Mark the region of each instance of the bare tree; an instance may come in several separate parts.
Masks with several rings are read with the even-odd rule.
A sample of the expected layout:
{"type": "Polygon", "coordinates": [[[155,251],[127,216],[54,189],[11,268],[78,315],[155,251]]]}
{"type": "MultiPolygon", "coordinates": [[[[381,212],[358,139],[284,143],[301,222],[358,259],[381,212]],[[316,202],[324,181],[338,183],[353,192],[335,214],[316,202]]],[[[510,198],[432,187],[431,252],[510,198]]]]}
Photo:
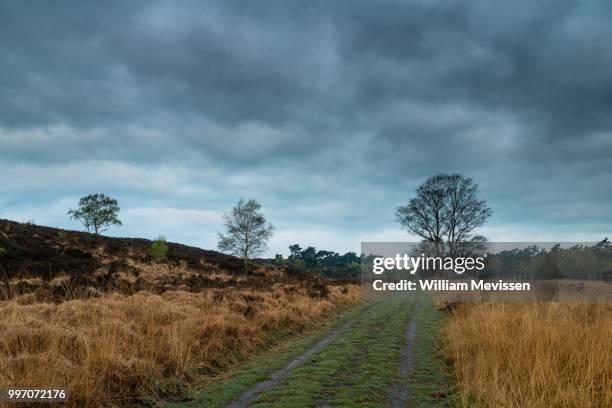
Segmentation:
{"type": "Polygon", "coordinates": [[[416,189],[417,197],[410,200],[408,205],[398,207],[396,211],[396,217],[399,222],[410,231],[438,247],[443,241],[443,239],[447,232],[447,228],[444,220],[446,216],[446,208],[445,204],[446,190],[442,185],[442,175],[429,178],[420,186],[416,189]]]}
{"type": "Polygon", "coordinates": [[[484,201],[477,198],[478,186],[470,179],[457,174],[449,175],[441,174],[428,178],[416,191],[416,196],[405,206],[397,207],[396,216],[398,222],[407,229],[433,245],[437,252],[447,252],[452,256],[466,250],[472,245],[481,245],[485,238],[478,235],[472,235],[473,231],[484,224],[493,212],[484,201]]]}
{"type": "Polygon", "coordinates": [[[73,219],[82,223],[88,232],[92,232],[98,236],[103,232],[108,230],[113,225],[123,225],[117,216],[120,210],[117,200],[102,194],[91,194],[83,197],[79,201],[79,208],[76,210],[72,209],[68,211],[68,215],[73,219]]]}
{"type": "Polygon", "coordinates": [[[267,242],[272,235],[273,226],[267,222],[260,210],[262,206],[255,200],[251,199],[247,201],[241,199],[230,213],[224,216],[226,231],[226,235],[219,234],[219,240],[218,247],[220,251],[230,253],[239,257],[243,260],[245,272],[247,269],[249,258],[265,250],[267,246],[267,242]]]}

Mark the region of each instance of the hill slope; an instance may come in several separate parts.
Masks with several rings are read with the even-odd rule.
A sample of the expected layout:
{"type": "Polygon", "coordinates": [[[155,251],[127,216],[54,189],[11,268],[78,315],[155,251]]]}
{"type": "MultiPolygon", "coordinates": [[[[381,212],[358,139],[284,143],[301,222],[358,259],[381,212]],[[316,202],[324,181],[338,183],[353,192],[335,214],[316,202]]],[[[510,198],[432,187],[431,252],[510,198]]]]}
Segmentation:
{"type": "Polygon", "coordinates": [[[146,239],[105,237],[83,232],[71,231],[4,220],[0,220],[0,248],[4,248],[0,257],[0,297],[5,299],[29,293],[35,293],[38,301],[59,302],[70,299],[99,296],[101,292],[117,292],[128,296],[143,290],[158,294],[169,290],[200,291],[205,288],[261,288],[278,283],[299,283],[308,287],[312,296],[325,296],[327,290],[324,281],[304,275],[293,275],[263,260],[255,261],[248,273],[244,272],[242,262],[238,258],[214,251],[173,243],[167,243],[169,249],[167,260],[159,263],[153,261],[147,253],[152,241],[146,239]]]}
{"type": "MultiPolygon", "coordinates": [[[[11,277],[36,277],[51,278],[62,273],[79,273],[90,274],[105,266],[118,267],[117,262],[125,262],[129,260],[136,262],[150,262],[147,252],[151,244],[150,240],[135,238],[117,238],[101,236],[83,232],[65,230],[29,224],[25,224],[0,219],[0,246],[6,250],[1,259],[4,273],[11,277]]],[[[206,271],[213,265],[229,273],[241,273],[241,262],[234,257],[213,251],[168,242],[169,251],[168,258],[168,265],[186,264],[190,269],[206,271]]]]}
{"type": "Polygon", "coordinates": [[[292,273],[258,259],[246,274],[239,259],[216,252],[170,243],[168,257],[165,262],[154,262],[147,255],[151,240],[101,237],[90,234],[0,220],[0,296],[0,383],[26,388],[68,387],[70,397],[69,406],[152,406],[154,400],[163,405],[169,400],[189,397],[187,388],[216,376],[223,377],[236,365],[280,342],[296,337],[326,321],[339,307],[359,301],[359,289],[356,285],[292,273]]]}

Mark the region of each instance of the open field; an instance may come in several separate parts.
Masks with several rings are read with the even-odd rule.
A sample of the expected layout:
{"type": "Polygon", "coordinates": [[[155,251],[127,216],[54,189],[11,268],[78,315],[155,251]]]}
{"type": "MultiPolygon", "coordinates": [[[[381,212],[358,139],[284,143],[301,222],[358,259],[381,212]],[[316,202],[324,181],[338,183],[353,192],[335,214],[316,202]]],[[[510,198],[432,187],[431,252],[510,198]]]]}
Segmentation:
{"type": "Polygon", "coordinates": [[[612,305],[579,303],[515,303],[511,304],[463,304],[458,306],[444,332],[443,342],[446,355],[452,361],[459,388],[461,406],[545,407],[612,407],[612,305]]]}
{"type": "Polygon", "coordinates": [[[81,233],[0,221],[0,243],[6,250],[0,264],[0,384],[25,388],[66,387],[70,393],[70,406],[130,406],[233,407],[399,407],[412,406],[595,407],[612,405],[612,306],[607,304],[567,303],[450,303],[435,307],[430,298],[401,295],[365,299],[361,289],[355,282],[317,278],[258,260],[245,272],[235,257],[171,243],[168,260],[156,263],[146,255],[151,241],[97,237],[81,233]]]}
{"type": "Polygon", "coordinates": [[[111,294],[95,299],[74,300],[58,304],[20,304],[20,298],[0,303],[0,384],[18,384],[22,387],[67,386],[71,392],[71,401],[74,406],[106,404],[129,405],[150,398],[180,396],[185,383],[204,375],[214,375],[231,365],[285,337],[297,334],[319,322],[338,306],[356,301],[357,289],[351,286],[332,287],[326,299],[309,297],[305,288],[295,288],[287,292],[287,287],[277,286],[268,291],[218,289],[195,293],[169,291],[159,295],[143,292],[130,296],[111,294]]]}
{"type": "Polygon", "coordinates": [[[245,272],[239,259],[216,252],[169,243],[169,259],[155,263],[146,254],[151,241],[136,239],[115,239],[0,220],[0,244],[5,250],[0,261],[0,386],[16,386],[24,388],[65,387],[70,391],[70,406],[129,406],[162,403],[186,397],[188,387],[206,378],[222,376],[233,366],[271,347],[318,327],[336,313],[359,300],[359,287],[349,282],[333,281],[302,275],[292,275],[263,261],[256,262],[245,272]]]}
{"type": "Polygon", "coordinates": [[[0,0],[0,408],[612,408],[612,0],[559,1],[330,1],[116,0],[98,1],[0,0]]]}

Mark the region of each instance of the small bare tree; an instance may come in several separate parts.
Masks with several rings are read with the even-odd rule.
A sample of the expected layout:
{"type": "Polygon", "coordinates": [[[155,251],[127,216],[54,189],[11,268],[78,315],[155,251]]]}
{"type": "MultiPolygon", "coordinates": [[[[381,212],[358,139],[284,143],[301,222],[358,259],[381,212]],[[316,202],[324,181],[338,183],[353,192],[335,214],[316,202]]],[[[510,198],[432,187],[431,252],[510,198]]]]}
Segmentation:
{"type": "Polygon", "coordinates": [[[230,253],[239,257],[243,260],[245,271],[247,271],[248,261],[251,257],[264,251],[267,247],[267,242],[272,235],[273,226],[267,222],[263,214],[260,212],[261,206],[256,200],[251,199],[245,202],[243,198],[240,200],[230,213],[224,216],[226,231],[226,235],[219,234],[219,240],[218,247],[220,251],[230,253]]]}
{"type": "Polygon", "coordinates": [[[417,196],[409,201],[408,205],[397,207],[396,216],[398,222],[407,229],[432,244],[437,252],[448,252],[451,257],[473,247],[481,246],[485,238],[478,235],[472,235],[473,231],[484,224],[492,213],[485,201],[477,198],[478,186],[470,179],[457,174],[449,175],[441,174],[428,178],[416,191],[417,196]]]}
{"type": "Polygon", "coordinates": [[[79,201],[79,208],[76,210],[72,209],[68,211],[68,215],[73,219],[81,222],[88,232],[92,232],[98,236],[103,232],[108,230],[111,226],[116,225],[120,226],[123,223],[117,217],[120,210],[117,200],[102,194],[92,194],[82,197],[79,201]]]}

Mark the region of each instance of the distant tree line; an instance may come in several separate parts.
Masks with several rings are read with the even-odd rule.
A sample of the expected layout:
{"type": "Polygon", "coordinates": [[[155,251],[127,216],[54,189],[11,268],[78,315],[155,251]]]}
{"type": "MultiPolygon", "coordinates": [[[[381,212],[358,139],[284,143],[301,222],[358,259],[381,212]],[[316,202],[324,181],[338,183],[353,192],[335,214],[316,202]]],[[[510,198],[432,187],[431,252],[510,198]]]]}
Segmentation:
{"type": "Polygon", "coordinates": [[[277,254],[273,262],[278,265],[287,265],[290,272],[297,273],[304,273],[338,279],[353,279],[359,277],[361,260],[359,256],[354,252],[348,252],[342,255],[334,251],[322,250],[318,250],[312,246],[302,249],[299,244],[294,244],[289,246],[290,254],[286,260],[281,254],[277,254]]]}
{"type": "Polygon", "coordinates": [[[521,249],[504,250],[494,254],[489,254],[484,275],[495,277],[519,277],[539,279],[581,279],[610,281],[612,277],[612,246],[607,238],[594,245],[589,246],[578,244],[568,248],[563,248],[558,243],[548,250],[534,245],[521,249]]]}

